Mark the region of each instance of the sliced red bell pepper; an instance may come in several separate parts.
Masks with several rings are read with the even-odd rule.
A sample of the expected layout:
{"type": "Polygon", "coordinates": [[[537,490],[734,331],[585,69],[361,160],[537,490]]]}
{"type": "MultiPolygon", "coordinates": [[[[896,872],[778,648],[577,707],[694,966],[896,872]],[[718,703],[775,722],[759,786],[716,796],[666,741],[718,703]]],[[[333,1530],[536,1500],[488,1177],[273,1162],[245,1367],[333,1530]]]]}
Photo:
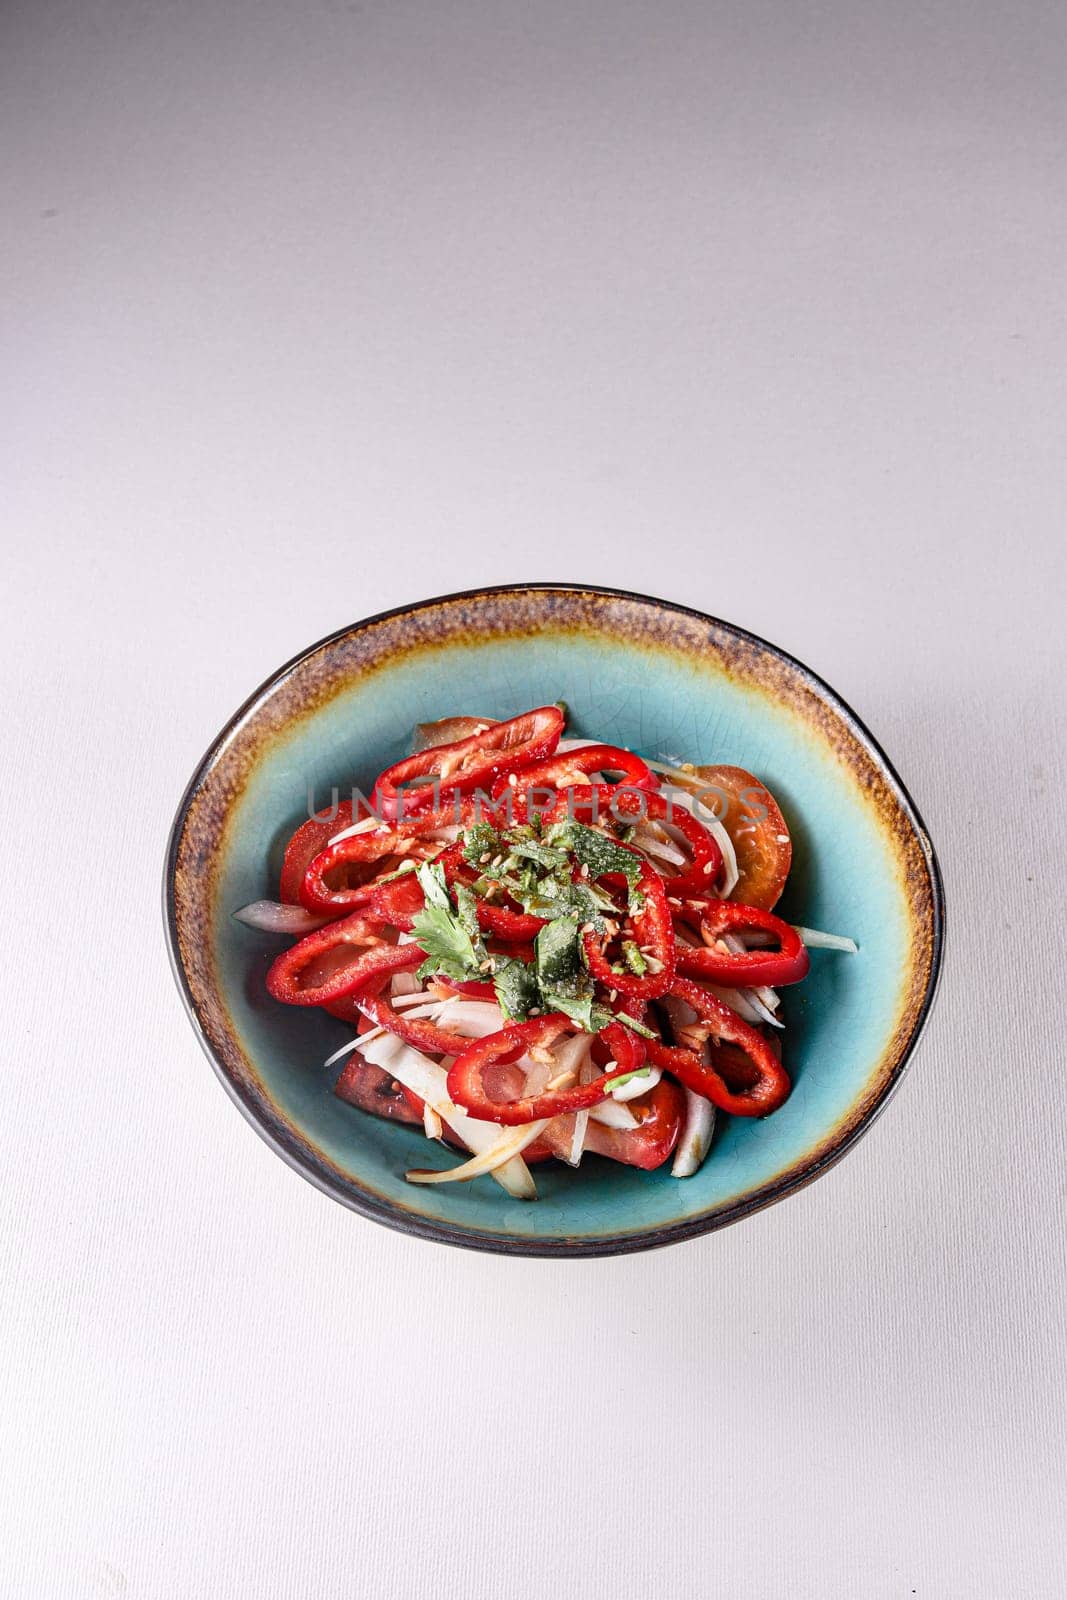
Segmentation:
{"type": "Polygon", "coordinates": [[[365,915],[386,923],[392,927],[404,932],[410,932],[415,917],[425,904],[425,896],[414,872],[406,872],[402,876],[389,878],[384,882],[380,881],[368,886],[370,890],[363,909],[365,915]]]}
{"type": "Polygon", "coordinates": [[[384,995],[360,997],[358,1003],[365,1016],[375,1024],[395,1034],[416,1049],[426,1053],[454,1056],[463,1052],[470,1042],[468,1037],[453,1030],[443,1028],[428,1018],[416,1018],[396,1009],[384,995]]]}
{"type": "Polygon", "coordinates": [[[466,824],[470,817],[468,807],[445,806],[399,823],[383,823],[377,828],[353,835],[323,849],[307,866],[300,888],[300,902],[310,911],[320,914],[348,912],[366,905],[373,899],[378,878],[409,857],[433,855],[443,846],[425,836],[466,824]]]}
{"type": "Polygon", "coordinates": [[[427,805],[439,805],[446,796],[465,794],[478,787],[488,791],[497,780],[541,760],[554,752],[564,729],[565,719],[558,705],[539,707],[507,721],[493,724],[481,732],[447,745],[431,746],[404,759],[379,774],[370,803],[377,814],[389,819],[409,815],[427,805]]]}
{"type": "Polygon", "coordinates": [[[738,1047],[742,1055],[723,1051],[718,1065],[730,1069],[731,1077],[747,1077],[749,1081],[733,1089],[717,1068],[714,1051],[709,1065],[694,1049],[648,1041],[648,1058],[725,1112],[741,1116],[762,1117],[778,1109],[790,1092],[791,1082],[769,1042],[727,1006],[687,977],[676,976],[669,993],[689,1005],[708,1029],[709,1036],[738,1047]]]}
{"type": "Polygon", "coordinates": [[[327,847],[331,838],[351,825],[353,818],[353,806],[350,800],[339,804],[335,813],[327,819],[313,816],[294,832],[286,849],[280,879],[280,898],[284,903],[296,905],[301,903],[300,890],[306,870],[312,859],[327,847]]]}
{"type": "Polygon", "coordinates": [[[284,1003],[307,1006],[338,1001],[365,988],[382,977],[420,964],[426,958],[417,943],[391,944],[382,939],[382,925],[357,914],[331,923],[307,936],[277,958],[267,973],[266,985],[272,997],[284,1003]]]}
{"type": "Polygon", "coordinates": [[[521,1023],[512,1023],[497,1033],[471,1043],[453,1064],[448,1075],[448,1094],[474,1118],[512,1126],[586,1109],[603,1099],[608,1085],[616,1078],[638,1070],[645,1062],[644,1042],[620,1023],[609,1023],[602,1031],[602,1038],[612,1051],[615,1065],[590,1083],[506,1101],[492,1100],[486,1093],[482,1075],[487,1068],[511,1064],[533,1049],[546,1047],[563,1034],[574,1031],[572,1021],[561,1013],[553,1013],[521,1023]]]}
{"type": "Polygon", "coordinates": [[[703,934],[708,938],[754,930],[771,935],[779,941],[779,949],[753,949],[735,953],[710,946],[677,945],[677,970],[687,976],[700,977],[731,987],[762,986],[778,987],[801,981],[807,974],[811,965],[808,952],[796,930],[771,912],[734,902],[717,900],[701,908],[700,921],[703,934]]]}
{"type": "Polygon", "coordinates": [[[689,848],[692,859],[690,867],[663,879],[671,896],[706,896],[711,893],[721,871],[723,862],[721,850],[715,838],[691,812],[658,793],[639,793],[623,790],[611,800],[609,810],[612,817],[621,823],[647,821],[668,824],[682,834],[689,848]]]}
{"type": "MultiPolygon", "coordinates": [[[[551,808],[547,791],[576,790],[579,795],[591,788],[604,805],[620,789],[656,790],[659,780],[641,758],[628,750],[605,744],[594,744],[559,754],[526,767],[513,775],[498,779],[492,790],[493,800],[499,800],[510,786],[520,798],[536,788],[546,790],[546,804],[534,807],[542,815],[551,808]],[[596,771],[621,774],[618,782],[603,782],[590,785],[587,778],[596,771]]],[[[526,820],[526,810],[514,820],[526,820]]]]}
{"type": "Polygon", "coordinates": [[[606,943],[594,929],[588,927],[582,936],[585,962],[592,976],[619,994],[649,1000],[668,991],[675,973],[675,943],[669,906],[663,881],[655,870],[634,851],[640,863],[640,872],[630,897],[640,896],[641,910],[630,913],[638,946],[648,964],[648,970],[640,975],[628,970],[616,971],[606,953],[606,943]]]}

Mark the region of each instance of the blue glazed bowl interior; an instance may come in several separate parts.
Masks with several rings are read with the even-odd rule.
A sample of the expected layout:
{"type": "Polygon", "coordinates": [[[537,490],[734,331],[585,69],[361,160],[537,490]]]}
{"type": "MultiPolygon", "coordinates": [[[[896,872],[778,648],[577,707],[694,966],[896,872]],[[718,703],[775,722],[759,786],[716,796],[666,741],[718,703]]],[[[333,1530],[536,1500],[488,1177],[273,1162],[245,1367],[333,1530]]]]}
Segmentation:
{"type": "Polygon", "coordinates": [[[277,731],[262,746],[229,810],[212,885],[210,954],[234,1032],[281,1124],[293,1126],[320,1159],[331,1185],[385,1203],[396,1221],[421,1220],[463,1241],[609,1244],[727,1214],[747,1197],[773,1197],[774,1185],[808,1168],[874,1089],[902,1011],[904,981],[916,928],[892,833],[855,774],[816,724],[770,690],[730,673],[716,658],[627,643],[620,648],[602,635],[551,629],[542,634],[440,642],[355,677],[316,708],[277,731]],[[764,1122],[720,1117],[711,1153],[697,1176],[681,1181],[587,1156],[577,1172],[554,1162],[536,1167],[538,1203],[515,1202],[488,1177],[463,1185],[416,1189],[403,1179],[408,1166],[445,1165],[457,1159],[413,1130],[381,1121],[343,1103],[331,1092],[339,1070],[322,1064],[353,1032],[320,1010],[284,1007],[267,997],[265,971],[286,942],[233,921],[232,912],[251,900],[277,897],[280,861],[288,835],[306,817],[309,792],[320,809],[356,785],[369,792],[375,773],[407,752],[415,723],[468,711],[499,719],[560,698],[568,703],[573,733],[630,747],[650,757],[745,766],[766,782],[779,800],[793,835],[795,868],[779,910],[792,921],[854,937],[859,955],[813,952],[810,978],[784,994],[784,1060],[796,1086],[785,1107],[764,1122]]]}

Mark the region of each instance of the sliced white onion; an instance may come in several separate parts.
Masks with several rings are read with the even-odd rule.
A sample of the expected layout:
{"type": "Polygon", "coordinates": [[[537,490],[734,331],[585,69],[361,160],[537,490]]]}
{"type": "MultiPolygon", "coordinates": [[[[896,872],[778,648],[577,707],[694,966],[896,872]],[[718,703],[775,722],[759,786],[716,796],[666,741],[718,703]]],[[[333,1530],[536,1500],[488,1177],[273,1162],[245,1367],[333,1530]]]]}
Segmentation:
{"type": "Polygon", "coordinates": [[[469,1038],[482,1038],[501,1030],[505,1024],[498,1006],[490,1002],[456,999],[444,1001],[431,998],[427,1004],[409,1004],[403,1008],[403,1015],[415,1019],[430,1019],[443,1022],[449,1027],[469,1038]]]}
{"type": "MultiPolygon", "coordinates": [[[[499,1132],[492,1142],[460,1166],[442,1170],[410,1170],[405,1177],[413,1183],[432,1184],[468,1181],[487,1172],[498,1177],[503,1165],[521,1157],[521,1151],[536,1139],[552,1119],[544,1118],[499,1132]]],[[[546,1063],[532,1063],[525,1090],[534,1095],[546,1089],[554,1091],[568,1086],[575,1080],[582,1056],[589,1048],[589,1041],[575,1035],[563,1043],[556,1055],[551,1078],[546,1082],[538,1067],[545,1067],[546,1063]]]]}
{"type": "Polygon", "coordinates": [[[723,869],[716,891],[721,898],[727,898],[736,886],[739,876],[736,854],[732,840],[721,822],[709,808],[699,803],[696,796],[687,790],[665,785],[659,791],[664,797],[690,811],[715,839],[719,846],[723,857],[723,869]]]}
{"type": "Polygon", "coordinates": [[[416,988],[413,992],[396,995],[391,1002],[399,1010],[404,1010],[408,1007],[417,1004],[432,1004],[443,1005],[441,998],[429,990],[416,988]]]}
{"type": "Polygon", "coordinates": [[[589,1109],[589,1119],[610,1128],[624,1131],[630,1131],[638,1126],[638,1120],[626,1106],[612,1098],[607,1098],[589,1109]]]}
{"type": "Polygon", "coordinates": [[[391,998],[394,1003],[402,999],[408,999],[422,992],[419,980],[416,978],[414,970],[407,969],[396,972],[393,976],[391,982],[391,998]]]}
{"type": "MultiPolygon", "coordinates": [[[[331,1066],[340,1059],[359,1047],[365,1038],[370,1040],[371,1034],[369,1029],[367,1035],[354,1038],[333,1052],[323,1063],[324,1068],[331,1066]]],[[[379,1036],[387,1030],[377,1029],[379,1036]]]]}
{"type": "MultiPolygon", "coordinates": [[[[366,1046],[366,1035],[358,1043],[364,1058],[383,1069],[431,1106],[461,1142],[476,1154],[488,1151],[501,1138],[497,1124],[469,1117],[452,1103],[447,1092],[447,1070],[393,1035],[388,1033],[366,1046]]],[[[492,1173],[497,1181],[515,1198],[536,1199],[536,1188],[528,1168],[517,1153],[492,1173]]]]}
{"type": "Polygon", "coordinates": [[[443,1127],[440,1116],[429,1104],[425,1102],[423,1112],[424,1131],[427,1137],[432,1140],[439,1140],[442,1136],[443,1127]]]}
{"type": "MultiPolygon", "coordinates": [[[[780,1029],[785,1025],[774,1015],[767,996],[772,997],[776,1009],[779,1002],[776,992],[766,988],[745,986],[738,988],[721,987],[713,989],[717,996],[739,1013],[744,1020],[751,1022],[763,1022],[780,1029]]],[[[732,954],[744,953],[747,947],[737,934],[724,934],[720,940],[732,954]]]]}
{"type": "Polygon", "coordinates": [[[639,1069],[639,1075],[622,1084],[618,1088],[608,1085],[607,1094],[618,1103],[638,1098],[653,1089],[662,1079],[662,1069],[657,1066],[651,1066],[646,1073],[639,1069]]]}
{"type": "Polygon", "coordinates": [[[696,773],[688,771],[678,765],[673,765],[644,756],[645,763],[653,771],[674,780],[676,784],[691,784],[699,787],[702,781],[696,773]]]}
{"type": "Polygon", "coordinates": [[[798,926],[794,930],[800,937],[805,946],[815,949],[819,948],[857,954],[859,947],[854,940],[846,936],[841,936],[798,926]]]}
{"type": "Polygon", "coordinates": [[[691,1177],[698,1171],[710,1147],[715,1121],[715,1107],[705,1097],[685,1088],[686,1102],[685,1119],[672,1166],[672,1176],[679,1178],[691,1177]]]}
{"type": "MultiPolygon", "coordinates": [[[[470,1181],[479,1176],[489,1174],[499,1179],[512,1162],[521,1162],[521,1152],[537,1139],[550,1119],[542,1119],[508,1129],[501,1135],[498,1128],[494,1142],[459,1166],[443,1169],[410,1169],[405,1175],[409,1182],[426,1185],[470,1181]]],[[[493,1129],[497,1125],[490,1123],[485,1125],[493,1129]]],[[[529,1171],[522,1162],[523,1170],[529,1171]]]]}
{"type": "Polygon", "coordinates": [[[736,1012],[744,1020],[753,1024],[762,1022],[779,1029],[785,1025],[772,1013],[759,997],[756,990],[749,988],[732,988],[710,984],[706,986],[712,994],[736,1012]]]}
{"type": "Polygon", "coordinates": [[[586,738],[571,738],[560,740],[556,748],[558,754],[564,754],[575,750],[588,748],[597,741],[586,738]]]}
{"type": "MultiPolygon", "coordinates": [[[[590,1117],[590,1108],[580,1110],[574,1117],[570,1141],[566,1155],[562,1158],[572,1167],[577,1168],[580,1164],[584,1152],[590,1117]]],[[[599,1068],[591,1059],[591,1039],[584,1051],[578,1075],[578,1082],[583,1085],[592,1082],[599,1074],[599,1068]]]]}
{"type": "Polygon", "coordinates": [[[420,837],[435,842],[445,844],[452,844],[458,839],[463,829],[458,825],[449,825],[443,826],[420,837]]]}
{"type": "Polygon", "coordinates": [[[630,842],[646,855],[684,869],[689,863],[685,854],[669,841],[658,838],[648,829],[637,829],[630,842]]]}
{"type": "Polygon", "coordinates": [[[269,900],[260,900],[248,904],[233,913],[234,919],[262,931],[289,935],[302,934],[313,931],[332,919],[325,917],[318,917],[301,906],[282,903],[269,900]]]}
{"type": "Polygon", "coordinates": [[[582,1158],[589,1121],[589,1110],[581,1110],[575,1115],[573,1132],[567,1158],[567,1164],[575,1168],[579,1166],[582,1158]]]}
{"type": "Polygon", "coordinates": [[[371,816],[355,823],[330,838],[328,842],[331,846],[346,839],[379,829],[385,829],[389,826],[379,818],[371,816]]]}

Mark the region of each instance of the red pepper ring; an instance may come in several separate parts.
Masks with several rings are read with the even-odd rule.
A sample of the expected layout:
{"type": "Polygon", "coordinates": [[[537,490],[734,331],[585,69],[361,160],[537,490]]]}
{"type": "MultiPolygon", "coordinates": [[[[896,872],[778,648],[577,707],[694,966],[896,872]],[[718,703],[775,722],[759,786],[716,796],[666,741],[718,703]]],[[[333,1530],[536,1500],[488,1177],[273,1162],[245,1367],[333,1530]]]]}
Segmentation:
{"type": "Polygon", "coordinates": [[[643,760],[632,752],[609,744],[591,744],[524,767],[513,784],[509,776],[498,780],[492,791],[492,799],[499,800],[510,786],[519,795],[536,788],[582,791],[590,787],[605,797],[625,788],[651,790],[658,788],[659,780],[643,760]],[[595,772],[621,773],[620,783],[605,782],[592,785],[579,781],[595,772]]]}
{"type": "Polygon", "coordinates": [[[646,955],[652,955],[655,969],[640,975],[628,971],[616,972],[605,954],[605,943],[591,927],[583,935],[583,946],[586,965],[592,976],[619,994],[650,1000],[669,991],[675,972],[675,943],[669,905],[663,880],[651,865],[633,851],[642,866],[633,892],[643,897],[642,909],[631,916],[638,945],[646,955]]]}
{"type": "Polygon", "coordinates": [[[396,1010],[385,996],[360,996],[357,1002],[361,1011],[375,1024],[393,1033],[420,1051],[455,1056],[463,1052],[470,1042],[469,1037],[438,1025],[429,1018],[416,1018],[396,1010]]]}
{"type": "Polygon", "coordinates": [[[353,820],[353,806],[351,800],[340,803],[330,817],[312,816],[295,831],[287,844],[280,877],[280,898],[285,904],[300,904],[300,888],[309,863],[329,844],[331,838],[351,825],[353,820]]]}
{"type": "Polygon", "coordinates": [[[425,904],[425,897],[422,888],[413,871],[368,885],[368,894],[362,913],[404,932],[410,932],[415,917],[425,904]]]}
{"type": "Polygon", "coordinates": [[[771,912],[731,901],[709,901],[707,909],[701,908],[701,927],[705,937],[716,938],[723,934],[753,929],[772,935],[780,942],[777,950],[755,949],[738,952],[721,951],[707,946],[678,945],[676,966],[679,972],[688,976],[700,977],[733,987],[766,985],[776,987],[798,982],[806,976],[810,967],[809,954],[796,930],[771,912]]]}
{"type": "Polygon", "coordinates": [[[326,846],[308,863],[300,888],[300,902],[307,910],[319,913],[346,912],[368,904],[373,897],[378,872],[390,856],[404,858],[429,834],[446,829],[467,826],[473,814],[470,805],[457,801],[399,823],[386,823],[326,846]],[[347,870],[366,874],[365,882],[338,887],[330,881],[331,877],[347,870]]]}
{"type": "Polygon", "coordinates": [[[382,925],[357,913],[312,932],[277,958],[267,972],[266,985],[272,997],[284,1003],[307,1006],[326,1004],[356,993],[383,976],[418,965],[425,959],[425,953],[413,942],[395,946],[381,938],[382,925]]]}
{"type": "Polygon", "coordinates": [[[714,1066],[704,1062],[695,1050],[648,1041],[648,1056],[651,1061],[673,1075],[688,1088],[705,1097],[722,1111],[739,1116],[762,1117],[778,1109],[789,1095],[792,1083],[768,1041],[727,1006],[696,983],[679,975],[673,982],[670,993],[690,1006],[701,1021],[710,1025],[710,1033],[718,1039],[739,1047],[747,1058],[754,1081],[744,1089],[732,1089],[714,1066]]]}
{"type": "Polygon", "coordinates": [[[392,819],[415,812],[445,796],[464,794],[477,787],[489,787],[503,776],[542,760],[554,752],[566,723],[559,705],[539,707],[512,719],[487,726],[484,731],[447,745],[431,746],[404,759],[379,774],[370,803],[376,814],[392,819]]]}
{"type": "Polygon", "coordinates": [[[645,1059],[644,1042],[618,1022],[608,1024],[600,1035],[612,1050],[615,1066],[588,1084],[502,1102],[488,1098],[483,1085],[483,1072],[488,1067],[512,1064],[533,1048],[545,1047],[562,1034],[574,1031],[572,1021],[561,1013],[553,1013],[522,1023],[510,1024],[497,1033],[472,1042],[455,1061],[448,1074],[449,1097],[472,1117],[512,1127],[589,1108],[603,1099],[611,1080],[640,1069],[645,1059]]]}
{"type": "Polygon", "coordinates": [[[610,809],[615,820],[623,822],[630,818],[639,823],[643,821],[666,823],[682,834],[691,853],[692,862],[687,870],[665,878],[669,894],[708,896],[722,871],[723,857],[718,842],[693,813],[658,793],[638,794],[624,789],[613,799],[610,809]]]}

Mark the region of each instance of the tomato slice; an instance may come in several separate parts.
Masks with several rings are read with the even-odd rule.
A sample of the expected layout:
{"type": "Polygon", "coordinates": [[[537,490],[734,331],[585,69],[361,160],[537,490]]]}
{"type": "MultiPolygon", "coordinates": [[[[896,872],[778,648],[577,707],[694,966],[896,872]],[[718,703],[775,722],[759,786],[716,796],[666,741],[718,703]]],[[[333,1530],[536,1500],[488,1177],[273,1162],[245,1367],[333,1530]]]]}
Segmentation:
{"type": "MultiPolygon", "coordinates": [[[[780,898],[790,870],[792,850],[789,834],[782,812],[770,791],[750,772],[734,765],[697,766],[693,772],[704,788],[715,791],[714,808],[733,844],[737,858],[739,880],[728,899],[770,911],[780,898]]],[[[712,809],[713,801],[709,798],[705,803],[712,809]]]]}
{"type": "Polygon", "coordinates": [[[462,741],[472,737],[494,725],[494,719],[461,715],[415,726],[411,754],[418,754],[424,750],[462,741]]]}
{"type": "MultiPolygon", "coordinates": [[[[622,1164],[652,1171],[668,1160],[676,1145],[681,1129],[685,1106],[684,1092],[679,1084],[666,1076],[648,1094],[627,1102],[628,1108],[638,1120],[637,1128],[626,1130],[611,1128],[592,1119],[588,1122],[584,1147],[589,1152],[606,1156],[622,1164]]],[[[557,1118],[543,1133],[540,1141],[549,1145],[554,1153],[565,1158],[569,1154],[574,1125],[572,1116],[557,1118]]]]}
{"type": "Polygon", "coordinates": [[[403,1088],[387,1073],[377,1066],[364,1061],[355,1051],[345,1066],[335,1086],[334,1092],[339,1098],[365,1112],[390,1120],[411,1124],[422,1124],[421,1104],[417,1109],[411,1102],[403,1088]]]}

